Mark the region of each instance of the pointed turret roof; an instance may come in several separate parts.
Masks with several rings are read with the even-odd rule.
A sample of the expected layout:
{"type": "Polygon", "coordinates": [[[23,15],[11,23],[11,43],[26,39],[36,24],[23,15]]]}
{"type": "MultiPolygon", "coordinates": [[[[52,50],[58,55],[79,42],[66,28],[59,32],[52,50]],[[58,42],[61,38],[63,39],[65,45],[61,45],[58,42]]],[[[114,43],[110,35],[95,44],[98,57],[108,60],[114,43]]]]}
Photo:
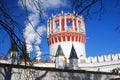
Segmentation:
{"type": "Polygon", "coordinates": [[[58,45],[58,48],[56,52],[56,57],[59,56],[64,56],[63,50],[62,49],[60,45],[58,45]]]}
{"type": "Polygon", "coordinates": [[[15,42],[12,42],[11,46],[9,50],[9,52],[14,51],[18,52],[18,50],[17,46],[15,42]]]}
{"type": "Polygon", "coordinates": [[[72,46],[69,59],[74,58],[78,59],[78,58],[77,54],[73,45],[72,46]]]}

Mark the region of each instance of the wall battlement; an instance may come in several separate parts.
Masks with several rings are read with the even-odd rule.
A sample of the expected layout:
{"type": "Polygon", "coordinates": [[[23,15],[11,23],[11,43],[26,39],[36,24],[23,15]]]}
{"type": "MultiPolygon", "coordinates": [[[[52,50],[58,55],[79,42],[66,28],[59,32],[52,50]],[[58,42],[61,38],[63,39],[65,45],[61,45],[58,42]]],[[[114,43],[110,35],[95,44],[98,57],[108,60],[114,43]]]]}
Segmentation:
{"type": "Polygon", "coordinates": [[[116,54],[112,54],[99,56],[91,57],[86,58],[86,63],[95,63],[104,62],[113,61],[120,60],[120,53],[116,54]]]}

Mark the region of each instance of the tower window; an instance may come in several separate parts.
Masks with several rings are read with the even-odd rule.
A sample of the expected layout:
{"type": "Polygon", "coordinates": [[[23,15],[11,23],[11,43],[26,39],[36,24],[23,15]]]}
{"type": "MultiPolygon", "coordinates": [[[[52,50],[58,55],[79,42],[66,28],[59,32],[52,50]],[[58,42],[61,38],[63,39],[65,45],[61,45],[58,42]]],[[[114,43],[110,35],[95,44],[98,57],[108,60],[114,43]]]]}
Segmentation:
{"type": "Polygon", "coordinates": [[[79,21],[78,24],[79,30],[81,27],[81,25],[79,21]]]}
{"type": "Polygon", "coordinates": [[[67,20],[67,24],[68,28],[72,28],[72,20],[67,20]]]}
{"type": "Polygon", "coordinates": [[[56,28],[59,28],[60,25],[59,22],[56,22],[56,28]]]}

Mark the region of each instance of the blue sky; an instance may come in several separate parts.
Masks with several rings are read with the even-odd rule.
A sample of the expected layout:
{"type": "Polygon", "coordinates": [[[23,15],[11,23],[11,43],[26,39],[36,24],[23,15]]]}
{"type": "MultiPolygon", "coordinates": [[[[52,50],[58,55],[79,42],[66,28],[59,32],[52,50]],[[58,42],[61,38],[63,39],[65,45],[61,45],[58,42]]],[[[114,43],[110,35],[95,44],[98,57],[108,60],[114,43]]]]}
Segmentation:
{"type": "MultiPolygon", "coordinates": [[[[89,56],[98,56],[102,55],[111,54],[120,53],[120,31],[119,33],[116,29],[120,24],[120,10],[118,9],[120,6],[116,6],[116,0],[104,0],[103,3],[105,8],[102,15],[101,20],[98,14],[95,14],[91,13],[89,17],[85,20],[86,32],[87,39],[86,44],[86,55],[89,56]]],[[[34,22],[38,24],[34,27],[37,31],[38,27],[44,26],[45,28],[46,26],[47,20],[52,14],[54,15],[58,13],[61,13],[62,10],[67,13],[68,12],[72,12],[72,7],[70,2],[67,1],[69,0],[64,0],[64,4],[62,0],[52,0],[53,2],[53,3],[50,3],[48,0],[47,4],[43,4],[47,6],[43,8],[45,12],[43,18],[44,16],[44,20],[42,23],[38,17],[38,22],[34,22]],[[52,4],[54,5],[52,6],[48,6],[52,4]],[[55,3],[54,3],[55,1],[57,2],[55,3]]],[[[25,24],[26,18],[26,17],[24,14],[24,9],[20,7],[19,6],[17,1],[13,2],[13,1],[6,0],[6,4],[7,4],[9,8],[9,6],[17,6],[17,9],[12,7],[9,11],[10,13],[11,14],[16,15],[12,17],[17,21],[17,22],[23,26],[23,32],[25,29],[27,24],[25,24]],[[20,15],[21,13],[21,17],[20,15]]],[[[0,43],[0,55],[3,56],[7,55],[7,53],[9,49],[10,45],[9,38],[5,31],[1,30],[0,31],[0,38],[1,36],[0,43]],[[3,39],[4,37],[4,41],[3,39]]],[[[42,39],[39,46],[41,47],[42,57],[43,59],[47,59],[45,58],[48,57],[49,51],[48,53],[48,48],[47,39],[43,38],[42,39]]],[[[33,49],[31,52],[31,54],[32,58],[36,54],[34,48],[33,49]]],[[[94,8],[93,6],[93,11],[96,10],[99,6],[97,3],[94,8]]],[[[29,14],[36,12],[37,11],[31,11],[31,9],[29,14]]],[[[46,32],[44,31],[42,36],[43,36],[47,35],[45,34],[46,32]]],[[[83,16],[85,15],[83,14],[82,14],[83,16]]],[[[35,41],[32,42],[35,43],[35,41]]],[[[76,12],[77,14],[77,11],[76,12]]]]}

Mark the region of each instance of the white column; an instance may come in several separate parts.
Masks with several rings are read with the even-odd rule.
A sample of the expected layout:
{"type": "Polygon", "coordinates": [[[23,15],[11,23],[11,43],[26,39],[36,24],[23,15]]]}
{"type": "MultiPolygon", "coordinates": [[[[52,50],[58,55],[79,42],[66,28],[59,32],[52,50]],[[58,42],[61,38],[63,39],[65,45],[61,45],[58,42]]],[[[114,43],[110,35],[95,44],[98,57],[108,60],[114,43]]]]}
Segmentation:
{"type": "Polygon", "coordinates": [[[59,15],[59,20],[60,30],[61,32],[61,15],[59,15]]]}
{"type": "Polygon", "coordinates": [[[78,16],[76,19],[77,31],[79,31],[78,20],[78,16]]]}
{"type": "Polygon", "coordinates": [[[53,27],[54,28],[52,29],[54,33],[55,31],[55,26],[54,17],[52,20],[53,27]]]}
{"type": "Polygon", "coordinates": [[[73,30],[75,30],[74,20],[74,16],[72,16],[72,22],[73,30]]]}
{"type": "Polygon", "coordinates": [[[64,19],[65,27],[65,32],[67,28],[66,19],[66,13],[64,16],[65,21],[64,19]]]}

